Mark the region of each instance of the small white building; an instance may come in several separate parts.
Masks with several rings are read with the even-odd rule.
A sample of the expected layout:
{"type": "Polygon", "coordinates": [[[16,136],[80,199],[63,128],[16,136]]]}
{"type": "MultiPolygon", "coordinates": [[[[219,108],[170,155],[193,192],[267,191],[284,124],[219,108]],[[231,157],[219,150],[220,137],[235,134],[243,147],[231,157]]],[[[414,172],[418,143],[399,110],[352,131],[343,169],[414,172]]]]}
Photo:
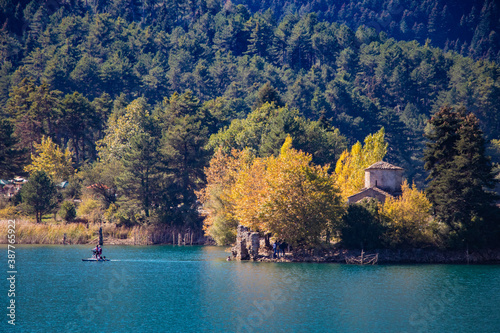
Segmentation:
{"type": "Polygon", "coordinates": [[[383,203],[387,197],[399,196],[401,193],[402,177],[404,169],[383,161],[379,161],[365,169],[365,187],[360,192],[348,197],[348,203],[354,203],[368,197],[371,197],[375,198],[383,203]]]}

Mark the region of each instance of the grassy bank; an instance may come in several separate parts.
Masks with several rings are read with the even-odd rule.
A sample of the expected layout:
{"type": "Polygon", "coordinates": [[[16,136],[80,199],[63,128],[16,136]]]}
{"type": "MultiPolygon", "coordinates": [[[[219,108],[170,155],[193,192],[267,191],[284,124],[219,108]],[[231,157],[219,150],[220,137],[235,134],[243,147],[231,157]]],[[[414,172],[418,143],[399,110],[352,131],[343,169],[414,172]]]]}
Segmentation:
{"type": "MultiPolygon", "coordinates": [[[[116,244],[139,245],[162,244],[179,244],[179,239],[181,240],[180,244],[198,244],[203,243],[204,239],[201,234],[182,231],[166,226],[159,226],[155,225],[127,227],[113,224],[59,223],[43,223],[37,224],[28,220],[20,219],[16,219],[16,244],[87,244],[98,242],[99,228],[102,227],[103,231],[104,244],[111,245],[116,244]]],[[[0,220],[0,234],[3,235],[0,239],[0,244],[7,244],[8,220],[0,220]]]]}

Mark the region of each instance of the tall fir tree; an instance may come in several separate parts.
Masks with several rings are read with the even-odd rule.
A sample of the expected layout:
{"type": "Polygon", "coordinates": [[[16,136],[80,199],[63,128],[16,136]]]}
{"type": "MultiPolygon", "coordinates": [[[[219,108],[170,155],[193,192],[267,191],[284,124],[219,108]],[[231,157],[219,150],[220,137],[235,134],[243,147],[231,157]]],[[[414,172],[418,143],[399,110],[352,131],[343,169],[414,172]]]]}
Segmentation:
{"type": "Polygon", "coordinates": [[[23,151],[16,147],[16,141],[13,135],[13,127],[8,119],[0,119],[0,179],[4,178],[8,178],[15,175],[13,174],[18,171],[23,163],[23,151]]]}
{"type": "Polygon", "coordinates": [[[449,228],[450,246],[482,246],[487,245],[488,239],[498,230],[499,218],[490,213],[495,209],[493,204],[495,199],[494,193],[487,191],[495,186],[495,181],[490,160],[485,154],[485,141],[477,119],[474,114],[468,113],[464,107],[453,108],[445,106],[431,118],[425,135],[429,141],[424,154],[425,169],[429,171],[429,185],[427,191],[428,196],[433,205],[434,215],[449,228]]]}
{"type": "Polygon", "coordinates": [[[169,185],[163,194],[170,208],[165,211],[166,217],[173,223],[193,227],[198,227],[202,223],[197,210],[198,206],[195,191],[199,190],[204,184],[204,167],[208,165],[209,157],[209,152],[204,148],[211,133],[211,128],[214,121],[208,112],[202,108],[198,100],[189,90],[181,95],[174,93],[169,99],[164,101],[164,108],[160,111],[159,118],[162,124],[162,132],[161,153],[165,160],[165,170],[168,175],[169,185]]]}
{"type": "Polygon", "coordinates": [[[146,218],[150,217],[151,210],[158,204],[158,196],[161,176],[159,167],[161,160],[158,150],[159,148],[159,142],[158,137],[153,136],[148,133],[137,133],[131,139],[129,144],[125,150],[122,159],[124,167],[124,171],[117,179],[119,190],[128,204],[134,204],[142,209],[146,218]]]}

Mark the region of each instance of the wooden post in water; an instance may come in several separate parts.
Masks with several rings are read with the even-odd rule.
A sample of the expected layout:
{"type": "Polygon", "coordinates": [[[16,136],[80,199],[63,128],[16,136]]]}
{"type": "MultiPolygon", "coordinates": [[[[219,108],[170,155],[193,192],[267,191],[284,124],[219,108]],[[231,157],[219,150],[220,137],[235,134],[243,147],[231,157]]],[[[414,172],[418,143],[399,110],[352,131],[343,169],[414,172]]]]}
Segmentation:
{"type": "Polygon", "coordinates": [[[102,246],[103,244],[103,240],[102,227],[100,227],[99,230],[99,245],[102,246]]]}
{"type": "Polygon", "coordinates": [[[466,255],[467,263],[469,266],[470,261],[469,256],[469,251],[468,242],[467,244],[466,251],[466,255]]]}

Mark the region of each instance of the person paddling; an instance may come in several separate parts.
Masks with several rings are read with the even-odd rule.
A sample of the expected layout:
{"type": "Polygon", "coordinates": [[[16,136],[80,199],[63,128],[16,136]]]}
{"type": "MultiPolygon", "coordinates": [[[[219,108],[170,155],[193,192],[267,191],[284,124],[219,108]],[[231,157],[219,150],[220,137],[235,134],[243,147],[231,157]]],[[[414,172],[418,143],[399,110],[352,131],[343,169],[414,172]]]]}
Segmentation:
{"type": "Polygon", "coordinates": [[[95,249],[93,249],[94,257],[99,260],[100,258],[101,260],[102,250],[102,249],[99,244],[97,244],[95,249]]]}

